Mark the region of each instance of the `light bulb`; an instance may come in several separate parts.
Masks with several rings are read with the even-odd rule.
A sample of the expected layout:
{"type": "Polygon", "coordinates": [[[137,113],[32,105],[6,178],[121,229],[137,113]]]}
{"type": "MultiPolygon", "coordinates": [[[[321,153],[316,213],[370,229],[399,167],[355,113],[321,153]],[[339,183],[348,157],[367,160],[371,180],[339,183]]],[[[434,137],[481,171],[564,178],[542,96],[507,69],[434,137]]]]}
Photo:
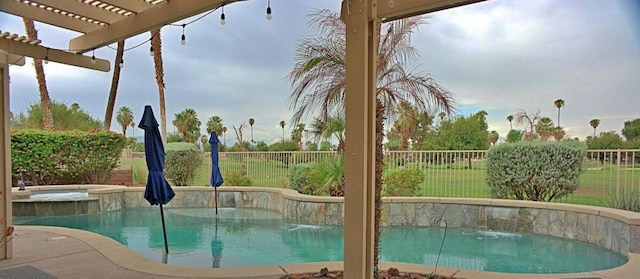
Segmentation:
{"type": "Polygon", "coordinates": [[[96,60],[94,55],[92,55],[91,62],[92,64],[96,64],[96,60]]]}
{"type": "Polygon", "coordinates": [[[48,62],[48,56],[45,56],[44,60],[44,64],[48,64],[49,60],[48,62]]]}
{"type": "Polygon", "coordinates": [[[185,45],[186,43],[186,36],[183,34],[182,33],[181,40],[181,45],[185,45]]]}
{"type": "Polygon", "coordinates": [[[271,20],[272,18],[272,14],[271,7],[267,7],[266,14],[266,18],[267,20],[271,20]]]}
{"type": "Polygon", "coordinates": [[[119,64],[120,69],[121,68],[124,68],[124,60],[122,59],[119,64]]]}
{"type": "Polygon", "coordinates": [[[150,48],[149,54],[150,56],[154,56],[154,51],[152,45],[150,48]]]}
{"type": "Polygon", "coordinates": [[[220,23],[221,25],[225,25],[226,23],[226,18],[224,13],[222,13],[220,19],[220,23]]]}

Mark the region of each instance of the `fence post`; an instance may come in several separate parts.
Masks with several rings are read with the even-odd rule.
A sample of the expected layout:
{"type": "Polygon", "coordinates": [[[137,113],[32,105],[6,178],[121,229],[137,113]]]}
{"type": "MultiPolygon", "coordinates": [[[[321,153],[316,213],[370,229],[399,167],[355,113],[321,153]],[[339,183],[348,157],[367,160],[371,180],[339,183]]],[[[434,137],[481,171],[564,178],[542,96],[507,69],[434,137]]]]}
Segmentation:
{"type": "Polygon", "coordinates": [[[616,175],[616,199],[619,200],[620,198],[620,180],[621,154],[621,150],[619,149],[617,149],[617,156],[616,175]]]}

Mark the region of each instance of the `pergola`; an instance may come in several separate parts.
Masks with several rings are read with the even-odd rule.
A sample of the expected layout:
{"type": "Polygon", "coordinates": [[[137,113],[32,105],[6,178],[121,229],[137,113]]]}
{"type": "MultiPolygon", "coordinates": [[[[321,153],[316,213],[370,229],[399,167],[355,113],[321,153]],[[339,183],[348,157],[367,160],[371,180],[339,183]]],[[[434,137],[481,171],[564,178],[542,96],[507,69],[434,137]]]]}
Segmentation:
{"type": "MultiPolygon", "coordinates": [[[[77,32],[82,34],[70,40],[68,50],[47,48],[43,42],[8,32],[0,33],[0,119],[2,123],[2,135],[0,139],[0,169],[5,187],[0,196],[0,223],[6,235],[12,226],[10,134],[9,125],[9,65],[24,65],[24,56],[102,71],[110,71],[110,61],[103,59],[94,59],[83,54],[119,41],[210,10],[242,0],[1,0],[0,11],[77,32]]],[[[344,265],[346,278],[373,278],[374,193],[375,155],[375,91],[377,44],[380,31],[378,27],[381,22],[437,11],[477,2],[482,0],[342,0],[341,17],[345,23],[347,32],[346,60],[347,78],[345,103],[346,129],[345,176],[348,187],[345,194],[344,245],[344,265]]],[[[9,240],[0,250],[0,259],[12,258],[12,246],[9,240]]]]}

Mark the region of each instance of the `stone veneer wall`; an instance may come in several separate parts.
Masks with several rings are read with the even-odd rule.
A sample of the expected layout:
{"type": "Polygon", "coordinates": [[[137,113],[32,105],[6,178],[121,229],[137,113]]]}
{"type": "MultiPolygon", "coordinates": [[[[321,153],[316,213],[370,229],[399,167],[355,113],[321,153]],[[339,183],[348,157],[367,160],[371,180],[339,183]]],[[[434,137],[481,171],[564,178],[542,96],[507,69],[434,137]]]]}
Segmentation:
{"type": "MultiPolygon", "coordinates": [[[[450,227],[460,227],[546,235],[581,241],[609,249],[624,254],[629,252],[640,253],[640,213],[598,207],[567,204],[489,199],[455,198],[416,198],[383,198],[382,226],[426,226],[443,225],[439,220],[443,217],[450,227]]],[[[293,190],[251,187],[221,187],[218,191],[218,207],[260,208],[278,211],[287,219],[297,223],[323,225],[342,225],[344,217],[344,199],[339,197],[321,197],[302,195],[293,190]]],[[[110,211],[126,208],[149,207],[149,203],[143,197],[144,187],[103,187],[88,189],[91,198],[99,198],[99,212],[110,211]]],[[[174,187],[177,196],[165,207],[214,207],[216,202],[214,189],[207,187],[174,187]]]]}

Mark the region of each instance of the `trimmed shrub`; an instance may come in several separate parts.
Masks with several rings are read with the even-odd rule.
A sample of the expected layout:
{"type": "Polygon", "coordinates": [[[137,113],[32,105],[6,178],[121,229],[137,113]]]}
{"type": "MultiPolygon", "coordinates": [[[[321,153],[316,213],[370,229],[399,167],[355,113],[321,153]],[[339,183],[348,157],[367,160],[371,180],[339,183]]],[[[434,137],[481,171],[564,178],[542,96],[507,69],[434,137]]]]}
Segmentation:
{"type": "Polygon", "coordinates": [[[252,185],[252,181],[250,177],[246,176],[244,172],[240,171],[228,171],[230,172],[226,172],[223,176],[224,180],[224,185],[235,186],[250,186],[252,185]]]}
{"type": "Polygon", "coordinates": [[[331,189],[341,189],[344,172],[344,158],[341,154],[337,156],[328,157],[312,165],[309,174],[310,187],[313,187],[313,195],[329,195],[331,189]]]}
{"type": "Polygon", "coordinates": [[[166,178],[172,182],[176,186],[184,186],[192,183],[198,170],[201,165],[203,160],[202,153],[195,144],[182,142],[174,142],[166,144],[165,149],[165,166],[164,171],[166,178]]]}
{"type": "Polygon", "coordinates": [[[575,191],[578,187],[582,163],[587,147],[581,142],[566,142],[527,142],[507,143],[491,147],[488,152],[486,164],[487,176],[486,181],[493,197],[498,198],[539,201],[549,201],[560,198],[575,191]]]}
{"type": "Polygon", "coordinates": [[[411,167],[406,167],[390,170],[384,174],[384,196],[415,196],[419,190],[420,186],[424,179],[423,174],[419,169],[411,167]]]}
{"type": "Polygon", "coordinates": [[[309,163],[305,164],[298,164],[290,166],[289,177],[289,188],[297,191],[302,194],[313,195],[315,191],[313,185],[311,185],[310,177],[310,173],[313,163],[309,163]]]}
{"type": "Polygon", "coordinates": [[[96,183],[102,183],[110,177],[112,170],[118,166],[121,153],[126,143],[126,138],[122,134],[99,130],[87,132],[75,131],[55,132],[39,130],[22,130],[12,132],[11,142],[12,175],[15,180],[20,179],[29,185],[96,183]]]}

